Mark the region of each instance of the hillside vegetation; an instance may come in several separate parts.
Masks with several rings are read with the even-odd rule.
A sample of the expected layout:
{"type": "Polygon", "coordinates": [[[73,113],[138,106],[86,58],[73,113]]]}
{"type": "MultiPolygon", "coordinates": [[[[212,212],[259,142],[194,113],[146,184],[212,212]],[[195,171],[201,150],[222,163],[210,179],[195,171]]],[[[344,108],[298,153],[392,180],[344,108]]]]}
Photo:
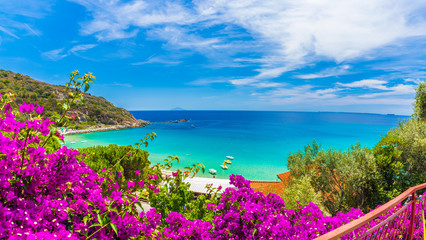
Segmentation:
{"type": "MultiPolygon", "coordinates": [[[[43,117],[51,117],[55,112],[60,112],[61,106],[60,101],[64,96],[65,90],[65,86],[53,85],[33,79],[28,76],[4,70],[0,70],[0,94],[11,93],[15,94],[15,104],[19,105],[25,102],[30,102],[37,103],[41,106],[45,106],[43,117]]],[[[67,114],[72,118],[70,127],[79,129],[93,126],[116,125],[131,125],[139,122],[126,110],[115,106],[104,98],[84,93],[85,104],[74,106],[72,111],[67,114]]]]}

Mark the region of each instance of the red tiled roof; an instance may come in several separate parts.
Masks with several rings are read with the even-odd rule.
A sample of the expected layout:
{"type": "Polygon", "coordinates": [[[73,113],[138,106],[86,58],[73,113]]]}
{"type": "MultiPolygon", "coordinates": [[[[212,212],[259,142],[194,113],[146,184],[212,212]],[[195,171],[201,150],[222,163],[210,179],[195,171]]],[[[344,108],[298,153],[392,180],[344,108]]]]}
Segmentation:
{"type": "Polygon", "coordinates": [[[285,172],[277,175],[278,178],[283,182],[288,182],[288,181],[291,177],[291,172],[289,171],[287,172],[285,172]]]}
{"type": "Polygon", "coordinates": [[[264,193],[266,195],[270,193],[274,193],[280,196],[284,193],[285,186],[282,181],[252,181],[251,180],[250,185],[255,191],[264,193]]]}
{"type": "Polygon", "coordinates": [[[284,192],[284,191],[288,185],[288,182],[292,176],[290,170],[289,172],[285,172],[277,175],[277,177],[282,181],[252,181],[250,182],[250,186],[256,191],[264,193],[266,195],[270,193],[274,193],[280,196],[282,196],[284,192]]]}

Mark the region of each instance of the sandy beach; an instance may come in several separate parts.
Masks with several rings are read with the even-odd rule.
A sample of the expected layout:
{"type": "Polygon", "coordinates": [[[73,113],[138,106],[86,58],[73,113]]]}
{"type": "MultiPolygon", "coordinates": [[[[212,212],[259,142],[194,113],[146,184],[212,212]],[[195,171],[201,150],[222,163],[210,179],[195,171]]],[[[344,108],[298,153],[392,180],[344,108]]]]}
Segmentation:
{"type": "Polygon", "coordinates": [[[132,123],[119,125],[109,126],[100,126],[102,127],[97,126],[85,129],[78,129],[80,130],[74,129],[67,129],[61,128],[57,129],[63,134],[66,135],[72,135],[89,133],[96,132],[109,131],[130,128],[144,127],[144,126],[152,124],[151,122],[142,120],[138,120],[132,123]]]}

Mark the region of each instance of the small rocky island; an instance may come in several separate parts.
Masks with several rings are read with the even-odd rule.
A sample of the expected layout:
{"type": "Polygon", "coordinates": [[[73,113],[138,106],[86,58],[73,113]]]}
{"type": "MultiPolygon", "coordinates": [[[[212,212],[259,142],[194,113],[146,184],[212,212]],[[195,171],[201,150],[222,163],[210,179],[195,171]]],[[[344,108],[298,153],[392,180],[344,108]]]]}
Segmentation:
{"type": "Polygon", "coordinates": [[[180,120],[166,121],[163,123],[176,123],[187,122],[190,120],[184,119],[180,119],[180,120]]]}

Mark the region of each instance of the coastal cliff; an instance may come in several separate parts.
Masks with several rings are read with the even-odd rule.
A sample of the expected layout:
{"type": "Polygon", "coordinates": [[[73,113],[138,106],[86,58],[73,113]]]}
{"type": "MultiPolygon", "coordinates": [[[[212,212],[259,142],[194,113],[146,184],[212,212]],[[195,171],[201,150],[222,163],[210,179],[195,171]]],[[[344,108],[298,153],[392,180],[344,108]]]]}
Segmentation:
{"type": "MultiPolygon", "coordinates": [[[[71,119],[69,128],[73,130],[74,134],[86,132],[107,130],[135,127],[141,127],[151,123],[136,119],[133,115],[126,110],[115,106],[104,98],[91,95],[92,94],[84,94],[85,103],[82,105],[76,105],[72,107],[68,114],[71,119]]],[[[65,93],[65,86],[57,85],[53,85],[33,79],[31,77],[10,71],[0,70],[0,94],[11,93],[15,94],[15,103],[19,105],[25,102],[30,102],[37,103],[45,107],[42,117],[50,117],[56,112],[60,112],[60,108],[59,104],[65,93]]],[[[69,129],[66,134],[72,134],[69,129]]]]}

